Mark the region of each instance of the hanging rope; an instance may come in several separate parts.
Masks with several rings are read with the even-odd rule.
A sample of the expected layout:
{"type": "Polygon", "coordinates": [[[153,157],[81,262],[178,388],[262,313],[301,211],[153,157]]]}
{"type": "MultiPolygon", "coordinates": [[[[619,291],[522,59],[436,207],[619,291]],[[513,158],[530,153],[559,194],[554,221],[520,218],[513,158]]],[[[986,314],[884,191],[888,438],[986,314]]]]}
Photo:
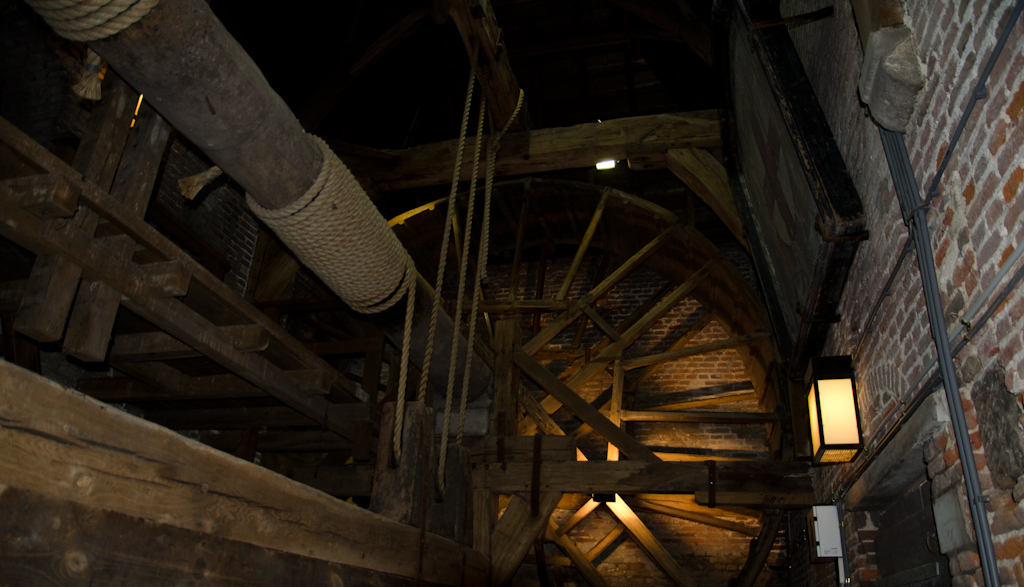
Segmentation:
{"type": "MultiPolygon", "coordinates": [[[[488,146],[485,183],[484,206],[476,272],[472,297],[471,311],[468,324],[469,328],[468,343],[471,348],[475,337],[479,301],[481,296],[480,291],[482,284],[486,279],[486,269],[489,246],[490,213],[492,194],[494,170],[497,153],[500,147],[500,140],[508,130],[512,122],[518,115],[523,103],[524,93],[520,88],[516,107],[501,131],[491,138],[488,146]]],[[[466,360],[464,369],[456,444],[462,444],[463,440],[468,392],[472,361],[466,360]]]]}
{"type": "Polygon", "coordinates": [[[417,397],[417,401],[425,401],[429,373],[431,364],[436,331],[437,319],[446,268],[447,256],[456,202],[457,189],[461,173],[465,143],[475,81],[475,58],[471,64],[459,139],[457,145],[455,165],[451,187],[447,203],[446,217],[443,232],[439,262],[434,291],[428,331],[428,337],[424,356],[417,397]]]}
{"type": "MultiPolygon", "coordinates": [[[[481,147],[483,142],[483,129],[486,106],[486,98],[482,92],[480,104],[475,148],[463,239],[463,247],[455,314],[453,318],[453,332],[442,429],[442,441],[439,457],[437,485],[440,496],[444,497],[447,450],[450,434],[451,410],[453,401],[458,354],[461,338],[461,317],[464,300],[466,277],[474,212],[475,192],[478,179],[481,147]]],[[[469,361],[472,350],[471,339],[467,343],[466,360],[469,361]]],[[[483,78],[480,85],[484,86],[486,82],[483,78]]],[[[442,251],[442,257],[446,256],[447,251],[442,251]]]]}
{"type": "Polygon", "coordinates": [[[159,0],[25,0],[60,36],[70,40],[87,42],[99,40],[118,33],[132,25],[148,14],[157,4],[159,0]]]}

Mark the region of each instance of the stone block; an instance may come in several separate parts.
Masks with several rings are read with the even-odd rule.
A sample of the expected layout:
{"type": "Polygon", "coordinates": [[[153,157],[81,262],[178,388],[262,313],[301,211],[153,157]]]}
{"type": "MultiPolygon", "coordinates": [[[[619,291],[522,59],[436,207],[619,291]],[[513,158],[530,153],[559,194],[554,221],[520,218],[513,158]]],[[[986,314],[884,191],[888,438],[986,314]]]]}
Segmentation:
{"type": "Polygon", "coordinates": [[[948,554],[972,542],[965,526],[966,522],[961,509],[959,497],[956,491],[947,491],[934,500],[933,509],[936,523],[936,527],[940,550],[944,554],[948,554]]]}
{"type": "Polygon", "coordinates": [[[859,83],[860,99],[867,105],[874,120],[883,127],[896,132],[906,132],[917,104],[918,98],[924,86],[924,77],[911,30],[903,25],[879,29],[869,34],[859,83]]]}

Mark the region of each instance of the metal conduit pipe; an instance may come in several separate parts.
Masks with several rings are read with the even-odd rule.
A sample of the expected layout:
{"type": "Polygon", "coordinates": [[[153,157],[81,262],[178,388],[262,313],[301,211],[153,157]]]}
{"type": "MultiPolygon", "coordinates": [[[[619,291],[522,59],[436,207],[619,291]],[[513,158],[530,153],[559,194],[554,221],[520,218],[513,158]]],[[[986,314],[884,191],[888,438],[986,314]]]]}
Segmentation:
{"type": "MultiPolygon", "coordinates": [[[[258,204],[269,209],[280,209],[299,199],[313,184],[321,170],[322,154],[279,95],[269,85],[260,70],[203,0],[161,0],[146,16],[123,31],[90,44],[132,87],[143,93],[157,111],[245,189],[258,204]]],[[[422,364],[429,322],[430,297],[426,283],[419,283],[410,357],[414,364],[422,364]]],[[[438,344],[434,348],[430,380],[438,389],[446,389],[450,345],[438,344]]],[[[401,346],[403,312],[388,311],[369,316],[397,346],[401,346]]],[[[473,400],[487,391],[493,373],[475,352],[469,396],[473,400]]],[[[444,338],[455,334],[450,317],[441,312],[437,335],[444,338]]]]}
{"type": "Polygon", "coordinates": [[[916,249],[929,322],[938,355],[938,360],[957,448],[963,471],[968,502],[976,535],[980,561],[985,584],[989,586],[999,585],[998,569],[986,509],[975,462],[961,396],[946,330],[926,214],[913,173],[902,135],[878,127],[896,189],[897,197],[916,249]]]}

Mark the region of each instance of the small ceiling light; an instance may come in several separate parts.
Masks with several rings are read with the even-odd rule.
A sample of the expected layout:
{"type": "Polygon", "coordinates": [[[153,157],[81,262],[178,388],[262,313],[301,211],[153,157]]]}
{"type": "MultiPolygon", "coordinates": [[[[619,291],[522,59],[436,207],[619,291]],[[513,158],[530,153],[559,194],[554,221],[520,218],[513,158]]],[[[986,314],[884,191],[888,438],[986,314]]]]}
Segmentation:
{"type": "Polygon", "coordinates": [[[616,160],[606,160],[597,163],[596,166],[597,169],[600,170],[612,169],[616,167],[616,160]]]}
{"type": "Polygon", "coordinates": [[[806,374],[807,399],[810,421],[812,448],[813,463],[843,463],[852,461],[863,447],[856,395],[856,388],[851,356],[847,356],[812,358],[806,374]]]}

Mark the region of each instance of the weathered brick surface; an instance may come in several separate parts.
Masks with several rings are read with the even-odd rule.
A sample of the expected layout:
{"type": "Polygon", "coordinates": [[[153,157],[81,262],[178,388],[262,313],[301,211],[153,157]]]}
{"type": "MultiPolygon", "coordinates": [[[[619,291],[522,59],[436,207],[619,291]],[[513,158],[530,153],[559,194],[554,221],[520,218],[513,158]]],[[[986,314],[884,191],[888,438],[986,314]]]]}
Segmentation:
{"type": "MultiPolygon", "coordinates": [[[[976,304],[1021,240],[1021,195],[1024,172],[1024,132],[1021,128],[1024,92],[1024,24],[1017,23],[987,85],[988,97],[978,103],[941,182],[941,196],[932,202],[928,215],[940,286],[950,329],[976,304]]],[[[826,354],[851,353],[907,235],[875,127],[859,106],[856,87],[863,56],[849,3],[842,5],[831,18],[790,31],[865,205],[871,238],[859,251],[840,310],[844,321],[833,330],[826,354]]],[[[1013,7],[1011,0],[934,3],[922,0],[906,0],[906,24],[912,29],[927,82],[905,140],[922,193],[930,184],[976,82],[1013,7]]],[[[866,434],[870,437],[882,425],[881,418],[900,397],[908,394],[935,352],[925,313],[917,264],[911,257],[902,270],[876,318],[858,362],[860,399],[866,434]]],[[[983,330],[972,332],[972,341],[957,359],[960,366],[971,362],[974,374],[998,366],[1005,370],[1005,387],[1016,396],[1024,386],[1024,348],[1019,320],[1023,295],[1018,287],[983,330]]],[[[926,449],[934,496],[961,488],[961,468],[954,444],[943,437],[941,444],[926,449]]],[[[982,442],[972,395],[978,382],[961,374],[965,407],[983,488],[995,490],[985,451],[997,449],[982,442]]],[[[954,584],[975,585],[980,570],[972,562],[975,551],[958,552],[953,568],[954,584]]],[[[996,544],[1007,544],[1022,533],[1005,513],[990,514],[996,544]]],[[[999,560],[1000,572],[1011,583],[1019,565],[1019,556],[1009,556],[1005,547],[999,560]]],[[[827,3],[782,1],[783,14],[796,14],[827,3]]],[[[839,471],[822,468],[818,476],[822,485],[831,488],[839,471]]]]}

